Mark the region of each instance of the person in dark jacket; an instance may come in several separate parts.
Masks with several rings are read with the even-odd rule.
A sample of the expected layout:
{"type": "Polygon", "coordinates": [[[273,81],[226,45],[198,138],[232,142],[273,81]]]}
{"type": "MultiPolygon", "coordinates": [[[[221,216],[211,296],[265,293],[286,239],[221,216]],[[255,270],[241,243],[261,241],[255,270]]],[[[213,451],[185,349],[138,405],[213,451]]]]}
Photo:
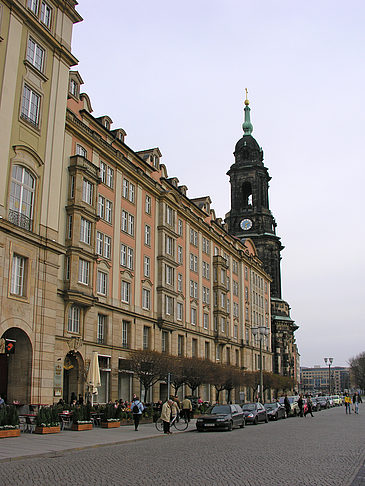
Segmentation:
{"type": "Polygon", "coordinates": [[[358,392],[356,392],[353,397],[354,410],[355,414],[358,414],[359,412],[359,403],[362,403],[362,401],[361,397],[358,392]]]}
{"type": "Polygon", "coordinates": [[[309,412],[313,418],[313,412],[312,414],[313,408],[313,403],[310,396],[307,399],[307,409],[304,415],[305,417],[309,412]]]}
{"type": "Polygon", "coordinates": [[[291,412],[291,407],[290,402],[286,394],[284,400],[284,405],[286,412],[287,416],[289,417],[289,416],[291,412]]]}
{"type": "Polygon", "coordinates": [[[135,431],[137,431],[144,407],[142,403],[140,402],[139,397],[135,397],[132,402],[131,407],[131,411],[132,411],[135,428],[135,431]]]}
{"type": "Polygon", "coordinates": [[[303,401],[302,394],[300,394],[298,401],[299,413],[300,417],[303,417],[303,401]]]}

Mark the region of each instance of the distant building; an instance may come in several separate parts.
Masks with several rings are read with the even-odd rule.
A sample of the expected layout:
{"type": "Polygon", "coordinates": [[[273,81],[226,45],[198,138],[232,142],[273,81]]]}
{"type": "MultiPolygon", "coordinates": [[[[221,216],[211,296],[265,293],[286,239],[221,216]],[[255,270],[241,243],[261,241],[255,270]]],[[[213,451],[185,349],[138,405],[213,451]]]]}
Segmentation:
{"type": "Polygon", "coordinates": [[[329,393],[329,383],[331,383],[331,394],[339,394],[350,389],[350,369],[345,367],[339,367],[337,366],[331,367],[330,372],[328,367],[315,366],[311,368],[307,367],[302,367],[300,370],[300,392],[314,394],[318,393],[327,394],[329,393]]]}

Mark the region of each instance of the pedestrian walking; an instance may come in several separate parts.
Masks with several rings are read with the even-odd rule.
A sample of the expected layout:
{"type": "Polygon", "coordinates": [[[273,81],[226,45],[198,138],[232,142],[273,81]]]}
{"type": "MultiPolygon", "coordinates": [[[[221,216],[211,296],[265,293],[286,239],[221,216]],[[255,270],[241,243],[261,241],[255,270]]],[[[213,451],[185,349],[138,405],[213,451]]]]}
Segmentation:
{"type": "Polygon", "coordinates": [[[313,403],[310,396],[307,399],[307,409],[304,415],[305,417],[309,412],[311,415],[311,417],[314,417],[312,412],[313,410],[313,403]]]}
{"type": "Polygon", "coordinates": [[[192,410],[192,404],[190,399],[186,396],[185,397],[182,403],[182,407],[183,415],[186,421],[189,422],[190,422],[190,417],[192,410]]]}
{"type": "Polygon", "coordinates": [[[345,406],[346,414],[351,414],[351,399],[347,392],[345,395],[345,406]]]}
{"type": "Polygon", "coordinates": [[[355,392],[354,396],[353,397],[354,410],[355,414],[358,414],[359,412],[359,403],[362,403],[362,401],[361,397],[358,392],[355,392]]]}
{"type": "Polygon", "coordinates": [[[164,402],[162,406],[161,418],[163,422],[163,428],[164,434],[171,434],[170,428],[171,414],[171,407],[173,403],[173,401],[169,399],[164,402]]]}
{"type": "Polygon", "coordinates": [[[298,402],[299,412],[299,416],[302,417],[303,417],[303,397],[301,393],[299,397],[297,404],[298,402]]]}
{"type": "Polygon", "coordinates": [[[291,410],[291,405],[289,400],[286,394],[284,400],[284,405],[286,412],[287,416],[289,417],[291,410]]]}
{"type": "Polygon", "coordinates": [[[178,418],[178,416],[180,412],[180,409],[178,403],[175,398],[176,397],[172,397],[171,412],[171,416],[173,420],[176,416],[176,421],[178,418]]]}
{"type": "Polygon", "coordinates": [[[133,417],[135,429],[135,431],[138,431],[139,422],[143,412],[144,408],[143,404],[140,402],[139,397],[136,396],[133,400],[131,406],[133,417]]]}

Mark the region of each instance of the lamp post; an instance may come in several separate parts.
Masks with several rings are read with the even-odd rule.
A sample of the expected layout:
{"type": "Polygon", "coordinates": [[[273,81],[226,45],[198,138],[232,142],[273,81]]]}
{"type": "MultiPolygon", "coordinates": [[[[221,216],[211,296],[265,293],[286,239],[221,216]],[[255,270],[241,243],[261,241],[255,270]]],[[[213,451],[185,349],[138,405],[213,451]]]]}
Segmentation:
{"type": "Polygon", "coordinates": [[[335,358],[324,358],[324,361],[327,366],[327,362],[328,362],[329,372],[328,376],[329,390],[329,395],[331,395],[331,377],[330,368],[333,362],[333,359],[335,358]]]}
{"type": "Polygon", "coordinates": [[[269,331],[267,327],[263,326],[258,326],[260,327],[255,327],[251,328],[252,333],[254,337],[259,336],[259,344],[260,356],[259,360],[260,382],[260,391],[259,395],[260,399],[260,402],[263,403],[263,382],[262,351],[262,343],[263,337],[268,335],[269,331]]]}

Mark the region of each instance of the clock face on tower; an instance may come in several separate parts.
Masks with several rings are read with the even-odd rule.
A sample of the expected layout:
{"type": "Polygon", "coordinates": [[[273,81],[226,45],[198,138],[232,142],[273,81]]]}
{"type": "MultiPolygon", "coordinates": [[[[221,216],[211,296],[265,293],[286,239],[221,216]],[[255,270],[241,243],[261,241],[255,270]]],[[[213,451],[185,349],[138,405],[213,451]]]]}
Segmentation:
{"type": "Polygon", "coordinates": [[[251,220],[247,218],[248,219],[244,219],[240,222],[240,226],[242,230],[246,231],[251,229],[252,227],[252,222],[251,220]]]}

